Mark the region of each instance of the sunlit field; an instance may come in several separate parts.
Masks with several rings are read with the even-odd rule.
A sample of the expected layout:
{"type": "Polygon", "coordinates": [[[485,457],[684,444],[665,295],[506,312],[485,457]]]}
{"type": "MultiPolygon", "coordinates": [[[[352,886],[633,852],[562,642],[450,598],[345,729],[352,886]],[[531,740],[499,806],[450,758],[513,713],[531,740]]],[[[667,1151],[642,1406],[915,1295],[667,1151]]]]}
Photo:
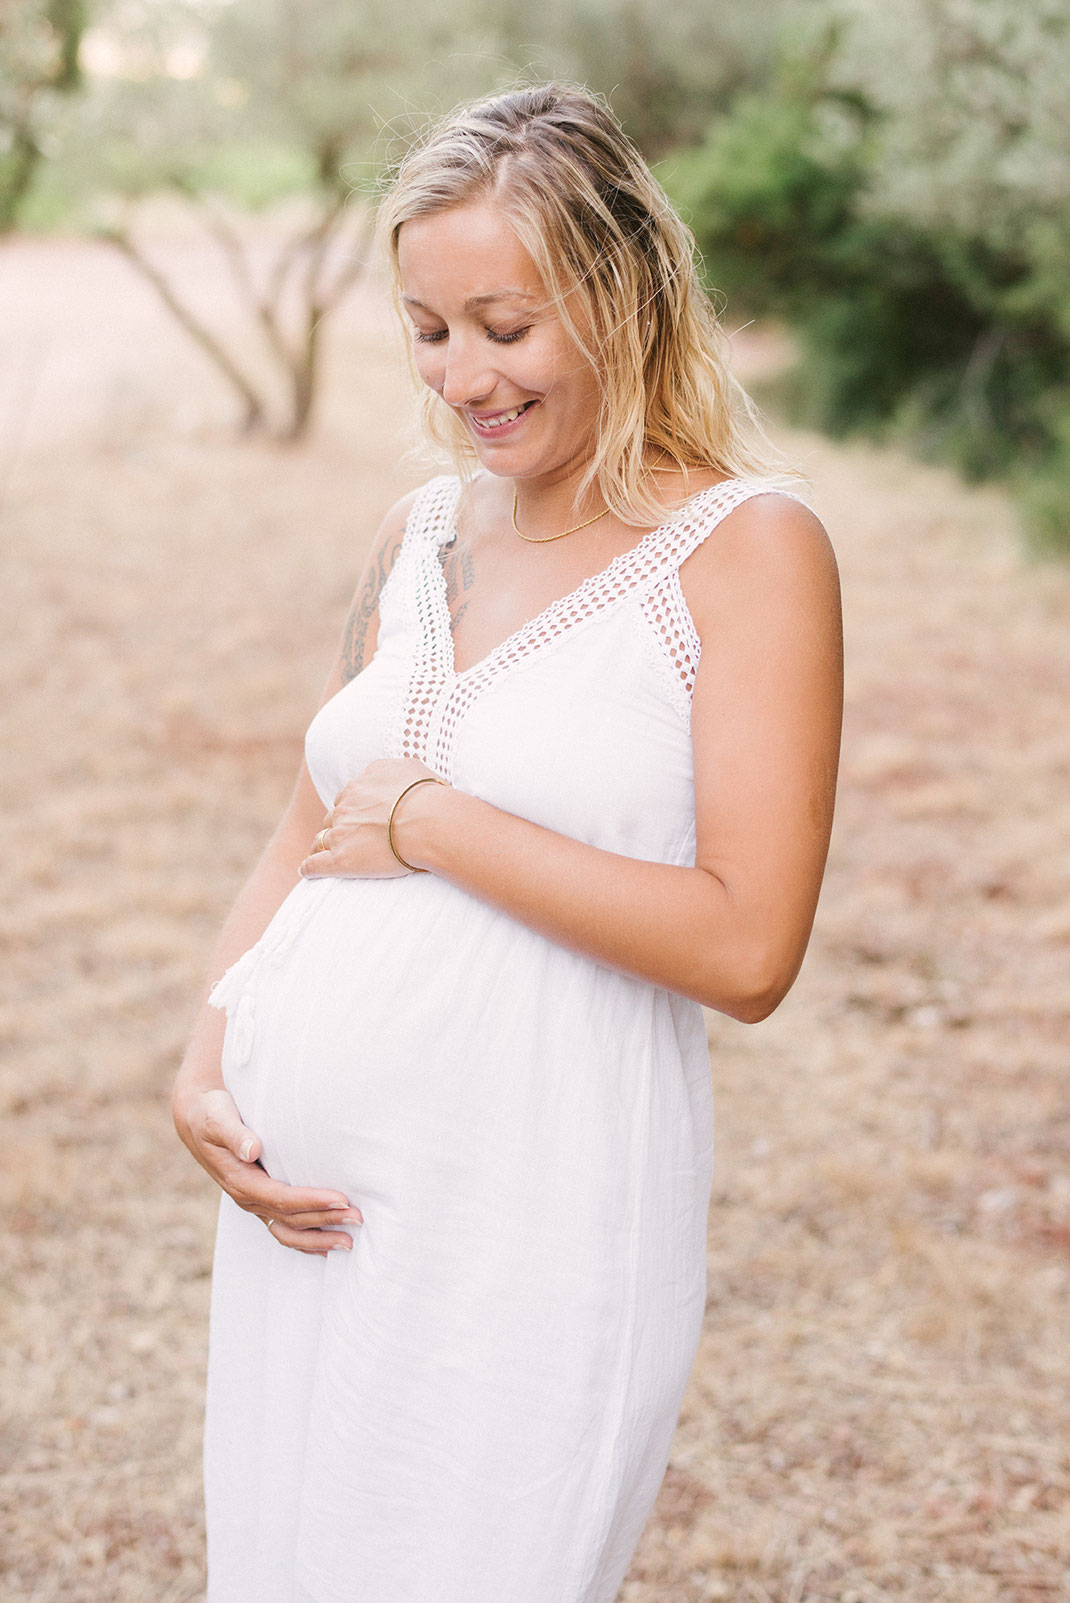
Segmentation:
{"type": "MultiPolygon", "coordinates": [[[[842,561],[850,658],[843,780],[829,874],[806,967],[779,1013],[757,1028],[709,1017],[719,1127],[706,1329],[663,1491],[620,1603],[1046,1603],[1070,1592],[1070,568],[1022,561],[1009,500],[897,455],[780,434],[805,469],[842,561]]],[[[409,390],[379,290],[360,287],[333,327],[320,427],[300,451],[234,436],[227,392],[117,255],[62,239],[7,242],[0,256],[0,498],[6,892],[3,909],[0,1381],[0,1599],[30,1603],[191,1603],[204,1593],[198,1453],[215,1194],[173,1136],[166,1104],[187,1021],[217,924],[283,805],[366,546],[386,506],[431,469],[408,458],[409,390]]],[[[192,237],[157,238],[175,278],[229,315],[217,269],[192,237]]],[[[744,380],[777,357],[777,340],[752,333],[737,343],[744,380]]]]}

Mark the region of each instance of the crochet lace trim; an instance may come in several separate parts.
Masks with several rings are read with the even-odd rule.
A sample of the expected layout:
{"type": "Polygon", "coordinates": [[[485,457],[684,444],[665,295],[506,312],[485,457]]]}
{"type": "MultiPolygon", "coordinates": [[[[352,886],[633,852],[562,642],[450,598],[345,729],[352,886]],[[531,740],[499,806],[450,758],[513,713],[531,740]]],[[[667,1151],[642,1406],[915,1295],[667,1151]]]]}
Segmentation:
{"type": "Polygon", "coordinates": [[[460,481],[450,475],[431,480],[413,506],[406,537],[421,553],[412,566],[419,640],[396,746],[396,754],[419,758],[448,780],[451,776],[453,747],[459,723],[475,700],[504,673],[542,653],[618,604],[637,600],[659,648],[675,705],[687,717],[700,654],[700,642],[679,584],[679,566],[729,512],[748,498],[771,489],[763,481],[732,479],[694,495],[665,523],[534,617],[470,668],[455,672],[453,642],[439,549],[456,537],[455,517],[461,489],[460,481]]]}
{"type": "Polygon", "coordinates": [[[640,603],[642,613],[651,630],[652,658],[674,706],[685,723],[690,724],[691,703],[701,651],[701,642],[681,587],[679,569],[675,567],[640,603]]]}

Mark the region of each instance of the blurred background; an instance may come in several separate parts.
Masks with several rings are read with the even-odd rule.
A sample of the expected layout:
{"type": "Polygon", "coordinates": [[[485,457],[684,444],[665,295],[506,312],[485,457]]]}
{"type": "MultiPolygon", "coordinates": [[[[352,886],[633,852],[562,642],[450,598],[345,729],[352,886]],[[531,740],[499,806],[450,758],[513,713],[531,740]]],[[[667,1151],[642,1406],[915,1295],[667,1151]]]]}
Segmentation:
{"type": "Polygon", "coordinates": [[[6,986],[0,1004],[0,1600],[191,1603],[203,1595],[198,1451],[214,1194],[172,1135],[167,1095],[215,928],[283,806],[370,536],[391,501],[433,470],[415,442],[411,388],[368,236],[377,185],[429,114],[522,79],[566,76],[606,95],[694,229],[743,381],[767,410],[777,442],[807,475],[841,558],[849,638],[845,751],[836,836],[810,955],[792,996],[760,1027],[708,1018],[719,1121],[706,1329],[665,1485],[620,1603],[1027,1603],[1070,1596],[1070,1086],[1070,9],[1064,0],[547,0],[411,0],[403,12],[378,0],[2,0],[0,7],[0,516],[6,889],[0,920],[6,986]]]}

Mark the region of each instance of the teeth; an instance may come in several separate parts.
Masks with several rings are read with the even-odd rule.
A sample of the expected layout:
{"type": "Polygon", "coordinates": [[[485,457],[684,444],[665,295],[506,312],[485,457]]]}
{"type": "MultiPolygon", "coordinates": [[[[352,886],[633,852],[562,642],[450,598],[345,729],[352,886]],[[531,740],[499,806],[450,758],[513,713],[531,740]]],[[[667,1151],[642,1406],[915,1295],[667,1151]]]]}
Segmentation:
{"type": "Polygon", "coordinates": [[[483,428],[496,428],[515,420],[525,408],[517,406],[517,408],[490,418],[476,418],[478,425],[483,428]]]}

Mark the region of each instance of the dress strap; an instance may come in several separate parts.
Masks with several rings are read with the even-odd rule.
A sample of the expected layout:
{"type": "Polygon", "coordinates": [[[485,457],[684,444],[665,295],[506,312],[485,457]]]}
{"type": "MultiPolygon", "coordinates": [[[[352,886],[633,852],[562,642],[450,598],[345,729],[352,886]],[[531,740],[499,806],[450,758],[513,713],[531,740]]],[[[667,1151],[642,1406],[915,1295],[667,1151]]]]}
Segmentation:
{"type": "Polygon", "coordinates": [[[452,639],[449,613],[439,562],[440,549],[456,536],[456,512],[463,484],[457,475],[439,475],[419,489],[407,518],[400,554],[380,598],[395,606],[415,631],[409,679],[390,753],[400,757],[425,757],[427,719],[452,669],[452,639]],[[394,587],[389,598],[386,589],[394,587]]]}
{"type": "Polygon", "coordinates": [[[463,483],[457,475],[443,474],[428,481],[418,492],[409,513],[405,528],[405,541],[421,547],[437,548],[451,541],[456,531],[456,512],[463,483]]]}
{"type": "Polygon", "coordinates": [[[779,482],[762,479],[736,479],[723,482],[687,501],[674,520],[662,528],[656,550],[652,551],[644,579],[637,582],[639,610],[647,625],[645,636],[651,647],[651,660],[663,681],[670,700],[685,725],[690,725],[691,703],[701,652],[701,642],[681,587],[680,568],[687,557],[710,536],[729,512],[756,495],[777,490],[801,501],[792,491],[782,491],[779,482]]]}
{"type": "Polygon", "coordinates": [[[645,554],[647,579],[655,584],[682,564],[713,532],[726,516],[744,502],[762,494],[774,493],[785,494],[803,504],[802,497],[784,488],[778,481],[766,478],[740,478],[727,479],[696,494],[679,508],[675,517],[656,532],[657,548],[645,554]]]}
{"type": "Polygon", "coordinates": [[[418,618],[422,627],[426,626],[426,615],[430,606],[429,593],[433,588],[429,573],[430,561],[454,535],[456,508],[462,483],[456,475],[439,475],[421,486],[415,495],[405,523],[400,551],[381,592],[379,604],[381,622],[391,618],[418,618]]]}

